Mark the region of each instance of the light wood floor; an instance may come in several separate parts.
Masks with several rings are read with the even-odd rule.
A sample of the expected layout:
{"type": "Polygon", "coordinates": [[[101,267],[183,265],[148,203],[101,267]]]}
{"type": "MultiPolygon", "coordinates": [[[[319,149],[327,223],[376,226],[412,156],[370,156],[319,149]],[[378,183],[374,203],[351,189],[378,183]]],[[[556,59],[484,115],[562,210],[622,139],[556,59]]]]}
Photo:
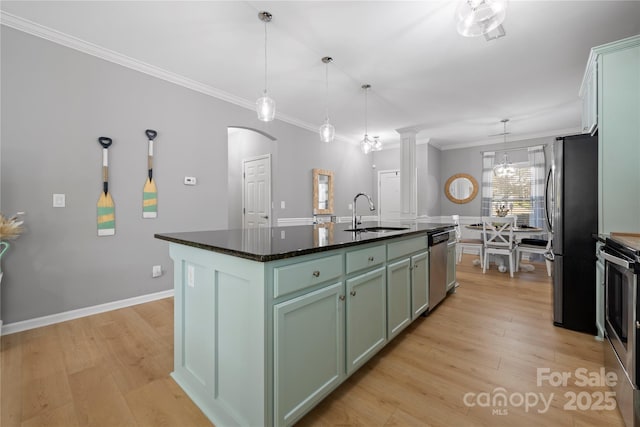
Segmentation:
{"type": "MultiPolygon", "coordinates": [[[[493,269],[485,275],[471,263],[472,257],[465,256],[458,270],[459,289],[426,318],[420,318],[304,418],[298,425],[331,426],[337,425],[394,426],[624,426],[617,410],[565,410],[564,406],[571,403],[566,393],[580,393],[595,396],[607,388],[593,386],[581,387],[575,384],[574,370],[581,367],[594,374],[603,364],[603,344],[586,335],[554,327],[551,322],[551,288],[542,263],[532,273],[521,272],[514,279],[493,269]],[[465,405],[464,396],[469,403],[482,403],[480,393],[497,394],[499,386],[512,403],[498,409],[506,410],[506,415],[492,414],[493,407],[465,405]],[[551,372],[571,372],[567,386],[536,385],[536,368],[549,368],[551,372]],[[533,394],[546,400],[553,396],[547,412],[541,402],[527,410],[519,405],[519,396],[528,397],[533,404],[533,394]]],[[[211,426],[208,420],[169,377],[173,360],[172,298],[2,337],[0,405],[0,423],[1,427],[64,426],[211,426]]]]}

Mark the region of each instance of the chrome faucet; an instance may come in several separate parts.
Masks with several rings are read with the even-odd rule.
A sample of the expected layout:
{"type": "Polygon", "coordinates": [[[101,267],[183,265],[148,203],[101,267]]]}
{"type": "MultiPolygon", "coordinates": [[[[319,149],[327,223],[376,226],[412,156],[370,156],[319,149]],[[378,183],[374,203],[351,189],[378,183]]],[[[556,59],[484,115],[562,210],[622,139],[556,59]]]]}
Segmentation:
{"type": "Polygon", "coordinates": [[[357,221],[356,217],[357,211],[357,199],[361,196],[365,196],[368,200],[370,212],[375,210],[375,206],[370,196],[365,193],[360,192],[356,195],[353,200],[352,222],[352,229],[356,229],[358,224],[362,222],[357,221]]]}

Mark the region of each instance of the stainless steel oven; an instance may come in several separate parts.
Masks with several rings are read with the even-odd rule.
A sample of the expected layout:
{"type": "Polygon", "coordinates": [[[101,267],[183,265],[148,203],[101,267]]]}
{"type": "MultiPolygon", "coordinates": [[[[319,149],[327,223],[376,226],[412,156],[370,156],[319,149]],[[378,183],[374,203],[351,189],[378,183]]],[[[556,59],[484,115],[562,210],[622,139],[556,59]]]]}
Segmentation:
{"type": "Polygon", "coordinates": [[[640,426],[640,413],[634,409],[640,402],[639,386],[640,382],[640,364],[638,364],[639,351],[638,340],[640,336],[640,320],[638,302],[638,274],[640,270],[640,247],[634,248],[615,239],[607,239],[602,254],[605,261],[605,333],[610,346],[605,351],[605,362],[608,369],[617,373],[617,382],[614,388],[619,409],[627,426],[640,426]]]}

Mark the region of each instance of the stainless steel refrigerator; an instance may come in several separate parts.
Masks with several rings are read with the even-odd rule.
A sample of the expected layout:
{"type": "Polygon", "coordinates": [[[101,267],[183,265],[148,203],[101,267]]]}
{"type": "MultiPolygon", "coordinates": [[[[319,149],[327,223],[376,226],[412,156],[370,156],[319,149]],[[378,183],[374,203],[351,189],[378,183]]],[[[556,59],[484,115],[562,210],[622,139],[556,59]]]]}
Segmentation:
{"type": "Polygon", "coordinates": [[[553,320],[555,325],[569,329],[596,335],[596,309],[595,305],[596,291],[595,242],[593,236],[598,230],[598,137],[584,134],[556,138],[553,145],[553,163],[546,182],[545,207],[549,229],[553,232],[553,251],[554,263],[553,286],[553,320]]]}

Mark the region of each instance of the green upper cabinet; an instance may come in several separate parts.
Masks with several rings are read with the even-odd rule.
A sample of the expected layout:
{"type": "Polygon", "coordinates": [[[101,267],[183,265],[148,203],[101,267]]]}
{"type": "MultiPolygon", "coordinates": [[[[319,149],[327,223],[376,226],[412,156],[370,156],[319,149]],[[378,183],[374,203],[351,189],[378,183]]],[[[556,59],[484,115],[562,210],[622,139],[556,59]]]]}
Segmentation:
{"type": "Polygon", "coordinates": [[[613,43],[594,48],[592,54],[596,56],[598,83],[598,106],[599,170],[599,233],[622,232],[640,232],[640,39],[640,35],[613,43]]]}

